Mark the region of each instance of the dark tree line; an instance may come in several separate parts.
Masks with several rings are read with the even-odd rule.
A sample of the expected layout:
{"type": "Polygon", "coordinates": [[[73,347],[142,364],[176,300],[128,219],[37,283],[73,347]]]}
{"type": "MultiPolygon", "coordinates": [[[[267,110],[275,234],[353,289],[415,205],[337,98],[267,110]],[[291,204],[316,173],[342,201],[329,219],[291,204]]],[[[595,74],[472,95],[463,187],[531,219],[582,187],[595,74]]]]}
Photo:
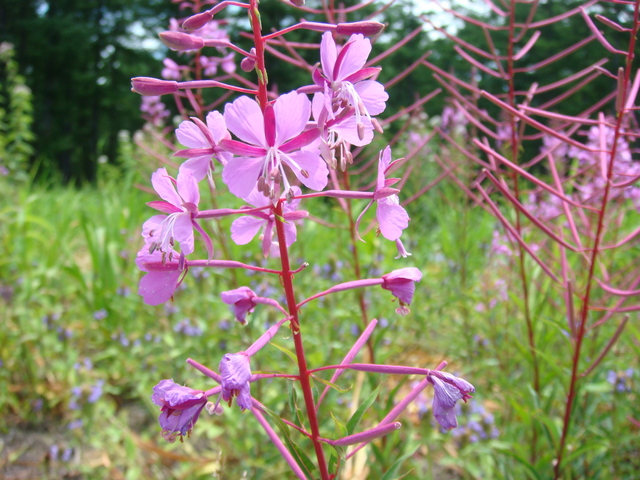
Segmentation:
{"type": "MultiPolygon", "coordinates": [[[[152,51],[141,48],[142,41],[154,37],[154,33],[165,29],[170,17],[180,16],[176,4],[165,0],[0,0],[0,40],[14,43],[21,70],[33,92],[35,147],[42,172],[59,171],[65,181],[81,181],[94,179],[98,155],[107,155],[111,160],[116,156],[119,131],[140,129],[139,98],[130,92],[130,78],[134,76],[159,76],[162,58],[154,58],[152,51]]],[[[386,61],[381,81],[390,80],[427,49],[432,51],[429,61],[464,78],[470,71],[468,65],[453,50],[452,42],[446,39],[430,41],[426,34],[420,34],[386,61]]],[[[590,34],[582,18],[576,17],[547,28],[527,57],[531,63],[544,59],[590,34]]],[[[422,24],[415,7],[409,0],[396,3],[383,14],[389,27],[374,47],[373,56],[392,46],[422,24]]],[[[577,71],[610,54],[596,42],[591,42],[570,57],[562,69],[546,68],[518,78],[527,83],[516,87],[525,91],[532,81],[544,85],[577,71]]],[[[439,86],[428,69],[420,67],[403,81],[403,87],[394,89],[388,108],[389,115],[439,86]]],[[[310,82],[304,71],[293,74],[286,63],[270,58],[270,83],[283,92],[310,82]]],[[[264,23],[276,29],[286,27],[298,19],[288,6],[274,0],[260,5],[264,23]]],[[[576,114],[583,106],[592,104],[611,80],[603,77],[580,92],[572,101],[576,114]]],[[[583,3],[579,0],[541,1],[536,15],[538,19],[550,17],[583,3]]],[[[457,34],[466,41],[487,48],[482,30],[467,25],[457,34]]],[[[318,33],[299,30],[287,36],[293,41],[318,42],[318,33]]],[[[431,116],[441,111],[444,99],[442,95],[425,105],[431,116]]],[[[602,10],[611,18],[619,18],[621,6],[603,3],[602,10]]],[[[493,82],[501,81],[490,77],[483,80],[480,87],[496,92],[493,82]]],[[[615,47],[617,32],[602,26],[615,47]]],[[[311,64],[317,60],[317,51],[304,52],[311,64]]],[[[606,66],[615,73],[615,59],[606,66]]],[[[231,32],[234,39],[243,42],[236,32],[231,32]]],[[[526,14],[523,9],[518,15],[522,21],[526,14]]],[[[505,20],[497,17],[489,21],[501,22],[505,20]]],[[[499,44],[502,33],[498,33],[495,40],[499,44]]]]}

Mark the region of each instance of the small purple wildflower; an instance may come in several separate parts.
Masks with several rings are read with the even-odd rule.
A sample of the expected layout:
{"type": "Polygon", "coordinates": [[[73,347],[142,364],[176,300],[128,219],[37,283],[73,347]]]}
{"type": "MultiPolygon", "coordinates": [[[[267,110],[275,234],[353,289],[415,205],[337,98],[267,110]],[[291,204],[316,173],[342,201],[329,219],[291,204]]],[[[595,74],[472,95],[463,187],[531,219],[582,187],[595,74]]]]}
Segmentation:
{"type": "Polygon", "coordinates": [[[416,267],[408,267],[392,271],[392,272],[382,276],[383,281],[382,288],[390,291],[399,300],[400,306],[395,312],[404,316],[409,313],[408,305],[411,304],[415,290],[415,282],[419,282],[422,278],[422,274],[416,267]]]}
{"type": "Polygon", "coordinates": [[[102,395],[103,393],[103,387],[105,382],[103,379],[99,379],[96,383],[96,384],[92,386],[90,395],[89,395],[87,399],[88,403],[93,403],[97,402],[102,395]]]}
{"type": "Polygon", "coordinates": [[[108,315],[108,313],[106,309],[103,308],[99,310],[95,312],[94,311],[93,317],[94,319],[99,321],[105,319],[108,315]]]}
{"type": "Polygon", "coordinates": [[[181,333],[188,336],[201,336],[203,332],[201,328],[197,325],[192,324],[191,319],[186,318],[177,323],[174,327],[174,332],[181,333]]]}
{"type": "Polygon", "coordinates": [[[253,300],[257,295],[248,287],[244,286],[237,289],[224,292],[221,293],[221,298],[224,303],[230,305],[236,319],[240,324],[244,325],[247,323],[246,316],[254,311],[256,304],[253,300]]]}
{"type": "MultiPolygon", "coordinates": [[[[70,461],[73,455],[73,449],[69,447],[67,447],[63,452],[61,457],[61,461],[66,462],[70,461]]],[[[79,421],[80,423],[82,422],[80,421],[79,421]]]]}
{"type": "MultiPolygon", "coordinates": [[[[68,424],[67,428],[70,430],[78,429],[82,427],[83,423],[84,422],[80,419],[72,421],[68,424]]],[[[67,461],[68,459],[65,460],[64,455],[63,453],[63,461],[67,461]]],[[[66,449],[65,452],[66,454],[66,449]]]]}
{"type": "Polygon", "coordinates": [[[458,425],[455,412],[455,407],[459,399],[466,401],[472,397],[468,394],[475,392],[475,388],[468,382],[464,380],[447,373],[434,370],[428,377],[429,382],[433,384],[434,388],[434,397],[432,407],[435,419],[443,428],[448,430],[454,428],[458,425]]]}
{"type": "Polygon", "coordinates": [[[161,413],[159,417],[159,423],[163,430],[161,435],[172,444],[175,440],[177,434],[181,437],[189,435],[193,428],[202,410],[207,402],[207,398],[205,392],[178,385],[172,380],[166,379],[159,382],[153,389],[152,401],[157,405],[161,407],[161,413]]]}

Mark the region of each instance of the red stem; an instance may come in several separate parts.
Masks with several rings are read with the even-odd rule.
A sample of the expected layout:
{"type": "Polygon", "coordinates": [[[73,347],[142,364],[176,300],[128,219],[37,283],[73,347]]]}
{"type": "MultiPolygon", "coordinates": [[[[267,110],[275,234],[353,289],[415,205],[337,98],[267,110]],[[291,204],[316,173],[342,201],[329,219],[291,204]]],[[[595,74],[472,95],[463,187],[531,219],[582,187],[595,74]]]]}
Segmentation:
{"type": "MultiPolygon", "coordinates": [[[[554,480],[560,479],[562,461],[577,390],[578,372],[582,345],[586,329],[591,291],[593,284],[596,262],[605,226],[604,220],[611,187],[611,183],[618,142],[621,136],[622,123],[624,119],[625,107],[618,114],[613,143],[608,164],[607,181],[602,200],[602,206],[598,215],[598,221],[585,293],[580,316],[580,321],[572,363],[572,371],[565,411],[562,434],[554,468],[554,480]]],[[[626,98],[630,81],[631,66],[634,55],[637,34],[640,26],[639,14],[640,10],[640,0],[636,0],[634,8],[633,31],[630,36],[629,46],[626,57],[626,64],[624,80],[619,87],[623,89],[623,98],[626,98]]]]}
{"type": "MultiPolygon", "coordinates": [[[[302,389],[304,399],[311,431],[311,437],[314,447],[322,480],[329,480],[330,478],[320,439],[318,421],[310,381],[310,374],[307,367],[298,313],[293,284],[293,275],[290,267],[284,227],[284,222],[276,221],[276,229],[279,245],[282,269],[282,281],[285,291],[290,318],[290,324],[295,347],[298,364],[300,385],[302,389]]],[[[276,218],[283,218],[282,200],[273,209],[276,218]]]]}

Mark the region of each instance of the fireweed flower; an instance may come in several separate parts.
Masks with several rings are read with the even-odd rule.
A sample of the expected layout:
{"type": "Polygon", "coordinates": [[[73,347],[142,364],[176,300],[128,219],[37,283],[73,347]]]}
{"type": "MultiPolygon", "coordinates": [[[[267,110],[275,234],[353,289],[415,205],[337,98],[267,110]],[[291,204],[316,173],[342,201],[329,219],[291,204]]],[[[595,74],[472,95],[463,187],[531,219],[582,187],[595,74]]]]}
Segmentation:
{"type": "Polygon", "coordinates": [[[182,70],[188,69],[188,67],[180,66],[173,60],[169,58],[164,58],[163,63],[164,67],[161,72],[162,77],[168,80],[173,80],[180,81],[182,78],[182,70]]]}
{"type": "Polygon", "coordinates": [[[224,303],[230,305],[238,322],[244,326],[247,322],[246,317],[248,313],[252,313],[256,305],[256,304],[253,300],[257,295],[248,287],[244,286],[237,289],[224,292],[221,292],[221,298],[224,303]]]}
{"type": "Polygon", "coordinates": [[[322,37],[320,53],[321,57],[322,74],[316,69],[313,75],[314,83],[322,88],[325,98],[325,107],[331,119],[339,111],[349,106],[353,108],[356,121],[359,129],[364,129],[364,117],[371,122],[371,117],[383,112],[386,107],[386,102],[388,95],[384,90],[383,85],[376,81],[366,79],[379,72],[378,68],[363,68],[371,51],[371,42],[361,34],[352,35],[346,44],[339,51],[331,32],[325,32],[322,37]]]}
{"type": "Polygon", "coordinates": [[[153,388],[152,401],[157,405],[161,407],[161,413],[159,417],[159,422],[162,429],[162,436],[173,444],[176,435],[182,436],[189,435],[207,402],[207,398],[205,392],[178,385],[172,380],[165,379],[161,381],[153,388]]]}
{"type": "Polygon", "coordinates": [[[266,197],[277,198],[281,181],[284,187],[283,195],[288,195],[291,188],[284,169],[285,164],[292,170],[300,182],[309,188],[318,191],[323,190],[327,183],[328,169],[316,148],[302,149],[316,139],[319,133],[317,129],[304,131],[310,116],[311,103],[306,95],[290,92],[279,97],[274,104],[266,107],[264,114],[256,101],[244,95],[225,107],[224,118],[230,131],[242,141],[223,140],[220,147],[236,156],[225,165],[222,175],[223,180],[233,194],[241,198],[246,198],[256,186],[266,197]]]}
{"type": "Polygon", "coordinates": [[[455,408],[457,401],[461,400],[466,401],[473,397],[469,394],[474,392],[475,388],[468,382],[462,379],[447,373],[434,370],[428,376],[428,381],[434,385],[434,397],[432,407],[436,421],[444,428],[448,430],[457,427],[457,421],[455,413],[455,408]]]}
{"type": "Polygon", "coordinates": [[[231,406],[232,398],[237,396],[237,403],[241,410],[251,409],[252,403],[252,399],[250,393],[250,385],[249,380],[252,374],[250,368],[250,357],[244,352],[240,352],[235,354],[228,353],[223,356],[219,366],[219,370],[221,377],[221,388],[222,386],[221,398],[231,406]]]}
{"type": "Polygon", "coordinates": [[[380,152],[378,166],[378,175],[373,199],[365,208],[358,218],[355,226],[358,227],[361,219],[366,212],[375,200],[377,207],[376,212],[376,216],[379,223],[379,231],[385,238],[391,241],[395,241],[401,256],[408,256],[401,242],[397,243],[403,231],[408,225],[410,219],[406,211],[399,203],[399,199],[396,193],[400,191],[390,187],[400,179],[394,178],[386,180],[385,175],[391,164],[391,150],[388,145],[384,150],[380,152]]]}
{"type": "Polygon", "coordinates": [[[206,125],[196,118],[182,122],[176,130],[176,137],[181,144],[190,148],[176,153],[177,156],[185,156],[190,157],[180,167],[180,171],[189,170],[198,182],[214,171],[213,157],[224,166],[231,159],[231,155],[216,148],[222,139],[231,139],[224,118],[219,112],[213,111],[206,116],[206,125]]]}
{"type": "MultiPolygon", "coordinates": [[[[265,258],[269,256],[270,252],[279,256],[278,243],[273,239],[276,219],[272,212],[257,211],[248,216],[242,216],[233,221],[231,228],[231,235],[234,242],[239,245],[244,245],[250,242],[261,228],[262,252],[265,258]]],[[[289,203],[284,203],[283,210],[284,226],[286,243],[289,248],[296,240],[297,236],[295,222],[308,216],[308,212],[297,209],[301,199],[295,199],[289,203]]],[[[271,201],[255,188],[244,200],[256,207],[268,206],[271,201]]],[[[301,194],[300,188],[295,186],[290,189],[291,196],[297,196],[301,194]]]]}
{"type": "Polygon", "coordinates": [[[140,109],[143,114],[144,119],[156,127],[163,125],[164,121],[170,114],[170,112],[162,101],[160,96],[143,96],[141,99],[141,104],[140,109]]]}
{"type": "Polygon", "coordinates": [[[197,180],[188,169],[180,172],[176,181],[169,176],[165,168],[161,168],[152,175],[152,183],[155,190],[164,201],[152,201],[147,204],[153,208],[168,214],[168,216],[154,216],[143,225],[143,234],[149,232],[144,241],[149,244],[150,253],[156,250],[168,254],[174,245],[174,241],[178,241],[183,254],[188,255],[194,252],[194,240],[193,229],[197,229],[204,239],[210,258],[213,252],[211,240],[195,220],[198,210],[198,205],[200,197],[197,180]]]}
{"type": "Polygon", "coordinates": [[[415,283],[420,281],[422,277],[421,271],[414,267],[408,267],[395,270],[382,276],[383,281],[382,288],[390,291],[399,300],[400,306],[395,312],[404,316],[409,313],[408,305],[411,304],[415,290],[415,283]]]}

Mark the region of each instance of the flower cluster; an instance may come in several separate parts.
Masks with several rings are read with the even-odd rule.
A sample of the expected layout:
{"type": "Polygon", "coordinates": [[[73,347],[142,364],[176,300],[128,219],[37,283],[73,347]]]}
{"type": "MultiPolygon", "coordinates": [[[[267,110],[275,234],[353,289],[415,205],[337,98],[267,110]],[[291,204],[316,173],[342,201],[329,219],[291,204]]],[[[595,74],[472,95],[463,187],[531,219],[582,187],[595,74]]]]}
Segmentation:
{"type": "MultiPolygon", "coordinates": [[[[311,432],[301,431],[313,440],[322,480],[330,478],[320,443],[342,446],[367,443],[400,427],[394,418],[429,384],[434,389],[433,415],[445,429],[456,426],[455,403],[469,400],[475,387],[464,380],[441,371],[446,363],[433,370],[401,366],[352,363],[371,335],[378,321],[369,321],[355,343],[339,365],[309,369],[302,346],[301,308],[308,302],[341,291],[380,286],[398,300],[397,314],[407,315],[422,274],[416,267],[398,268],[386,274],[343,282],[296,303],[292,276],[308,266],[306,262],[296,270],[290,268],[289,250],[297,240],[297,227],[310,217],[305,202],[318,196],[337,200],[342,206],[348,201],[368,201],[356,221],[350,221],[355,239],[367,210],[375,204],[378,233],[396,245],[401,258],[409,256],[400,238],[409,224],[409,215],[400,202],[399,178],[386,178],[399,167],[388,145],[377,156],[377,175],[372,191],[354,190],[336,180],[354,161],[352,149],[368,146],[382,128],[376,117],[385,111],[388,94],[376,78],[381,69],[367,65],[372,46],[368,36],[379,33],[383,25],[370,21],[333,24],[302,22],[295,27],[321,32],[319,64],[311,70],[310,84],[280,95],[268,90],[264,56],[266,43],[288,30],[263,36],[260,31],[257,0],[246,4],[232,2],[234,6],[248,9],[256,45],[248,52],[231,43],[213,17],[228,1],[186,19],[181,28],[174,21],[170,30],[159,36],[169,48],[189,54],[199,68],[183,67],[170,59],[164,59],[163,80],[141,77],[132,80],[133,90],[158,102],[156,95],[172,94],[180,102],[187,98],[193,108],[193,115],[187,114],[174,133],[182,148],[174,156],[184,159],[175,176],[160,167],[150,178],[159,199],[147,204],[160,213],[149,218],[142,227],[144,243],[135,261],[144,274],[137,291],[150,306],[169,302],[191,267],[202,277],[202,268],[242,268],[248,272],[277,275],[284,290],[282,297],[274,288],[254,290],[244,286],[220,293],[221,301],[229,306],[238,324],[245,325],[256,308],[271,308],[283,315],[278,322],[266,325],[265,331],[248,348],[222,355],[216,372],[189,358],[188,363],[218,384],[209,390],[195,390],[165,379],[155,386],[152,400],[160,409],[160,424],[168,441],[189,436],[202,411],[223,414],[222,402],[252,413],[299,478],[306,478],[283,443],[264,418],[265,407],[251,394],[251,382],[281,376],[301,383],[311,432]],[[311,374],[335,368],[332,385],[346,369],[419,376],[424,380],[374,428],[334,440],[322,438],[319,433],[318,410],[327,390],[315,404],[310,382],[311,374]],[[292,334],[299,368],[296,374],[253,374],[250,361],[286,323],[292,334]],[[230,237],[238,245],[249,245],[258,235],[262,257],[278,260],[281,268],[274,270],[221,258],[205,222],[231,216],[230,237]],[[220,80],[190,79],[193,71],[209,76],[234,72],[226,56],[215,59],[199,52],[205,48],[227,49],[243,56],[242,70],[257,72],[257,88],[224,84],[220,80]],[[229,192],[243,201],[243,207],[206,209],[201,203],[200,183],[205,181],[214,195],[220,181],[229,192]],[[193,91],[209,87],[222,88],[241,94],[218,110],[202,107],[193,91]],[[287,309],[274,299],[287,298],[287,309]],[[206,258],[196,258],[199,251],[206,251],[206,258]]],[[[175,325],[175,331],[187,335],[199,335],[203,332],[186,318],[175,325]]],[[[230,329],[233,322],[218,322],[221,329],[230,329]]]]}

